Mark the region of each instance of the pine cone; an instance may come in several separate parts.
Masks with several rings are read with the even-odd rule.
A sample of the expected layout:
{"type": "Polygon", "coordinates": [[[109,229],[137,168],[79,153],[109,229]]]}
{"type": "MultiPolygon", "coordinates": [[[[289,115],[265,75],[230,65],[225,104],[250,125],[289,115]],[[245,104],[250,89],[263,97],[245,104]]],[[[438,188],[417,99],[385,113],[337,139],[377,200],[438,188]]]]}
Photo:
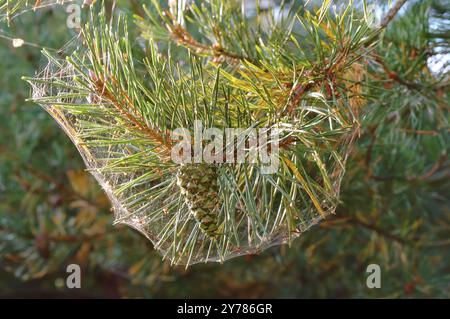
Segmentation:
{"type": "Polygon", "coordinates": [[[177,176],[177,183],[180,188],[185,201],[189,208],[190,212],[199,223],[199,227],[208,237],[213,238],[218,237],[218,210],[220,206],[219,198],[218,173],[215,165],[201,163],[203,164],[189,164],[180,166],[177,176]]]}

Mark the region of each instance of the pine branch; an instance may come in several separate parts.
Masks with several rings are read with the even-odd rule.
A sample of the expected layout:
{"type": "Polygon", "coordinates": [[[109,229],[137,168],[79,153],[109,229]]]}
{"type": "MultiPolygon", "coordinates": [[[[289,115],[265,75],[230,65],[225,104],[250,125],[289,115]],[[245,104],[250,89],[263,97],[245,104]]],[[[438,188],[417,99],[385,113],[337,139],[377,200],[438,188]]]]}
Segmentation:
{"type": "Polygon", "coordinates": [[[121,87],[117,85],[117,81],[112,74],[107,74],[106,78],[116,85],[116,86],[119,91],[119,96],[125,100],[121,101],[117,100],[116,96],[109,91],[105,84],[104,80],[95,76],[93,72],[90,72],[91,77],[96,89],[97,94],[112,103],[117,110],[124,116],[140,131],[147,135],[152,140],[159,144],[158,149],[160,149],[161,158],[167,161],[170,157],[171,145],[168,134],[163,134],[147,126],[142,118],[139,119],[128,111],[130,109],[135,111],[137,110],[131,99],[125,91],[121,87]]]}
{"type": "Polygon", "coordinates": [[[304,84],[299,84],[293,89],[293,93],[290,98],[290,101],[288,107],[285,111],[283,111],[282,115],[292,114],[297,108],[299,104],[299,102],[303,99],[305,94],[314,86],[313,83],[310,82],[303,85],[304,84]]]}
{"type": "Polygon", "coordinates": [[[361,227],[373,232],[389,240],[405,245],[412,245],[419,239],[415,238],[405,238],[392,233],[374,224],[369,223],[363,220],[358,217],[337,217],[339,218],[334,218],[324,222],[321,226],[326,228],[333,227],[338,228],[342,227],[343,228],[351,226],[361,227]]]}
{"type": "Polygon", "coordinates": [[[381,66],[388,77],[390,79],[406,87],[411,90],[422,91],[424,88],[419,84],[411,82],[409,82],[405,80],[397,73],[391,70],[386,63],[382,59],[379,55],[372,54],[372,57],[373,55],[375,61],[381,66]]]}
{"type": "Polygon", "coordinates": [[[87,164],[104,187],[115,206],[116,223],[125,223],[143,232],[171,262],[188,264],[204,261],[219,261],[250,252],[258,252],[276,242],[290,242],[317,221],[330,215],[338,206],[340,184],[344,173],[346,161],[359,133],[360,107],[364,101],[364,62],[376,32],[349,5],[334,16],[327,14],[331,2],[325,2],[317,12],[298,16],[286,25],[300,24],[301,34],[294,33],[290,27],[281,30],[281,24],[272,23],[270,31],[251,27],[244,13],[232,11],[231,3],[222,8],[215,2],[192,6],[187,26],[183,25],[154,1],[153,13],[146,12],[150,21],[139,19],[138,23],[147,38],[152,39],[147,45],[144,59],[139,47],[132,46],[126,32],[120,33],[122,25],[110,26],[103,16],[84,32],[86,51],[74,54],[68,60],[69,66],[49,57],[52,66],[44,78],[29,79],[36,89],[34,101],[44,106],[62,125],[89,156],[87,164]],[[282,132],[280,139],[279,169],[271,175],[263,174],[260,163],[238,163],[210,166],[180,165],[161,159],[161,154],[168,154],[171,148],[167,133],[181,127],[192,128],[196,120],[202,121],[206,128],[253,127],[281,128],[282,132]],[[175,50],[155,41],[174,41],[198,55],[186,54],[186,50],[175,50]],[[210,64],[213,58],[239,60],[239,66],[210,64]],[[200,36],[187,32],[200,23],[200,36]],[[208,200],[198,189],[215,193],[208,200]],[[220,45],[206,45],[212,38],[220,45]],[[220,16],[213,13],[223,9],[220,16]],[[223,28],[224,23],[233,28],[223,28]]]}
{"type": "Polygon", "coordinates": [[[245,57],[232,53],[227,51],[223,48],[217,42],[215,45],[209,46],[204,45],[195,40],[193,36],[181,25],[177,23],[175,17],[167,10],[163,13],[171,20],[171,24],[168,24],[167,26],[176,42],[180,45],[185,47],[197,54],[213,56],[214,58],[214,62],[218,62],[222,61],[227,60],[232,63],[237,63],[240,61],[245,61],[245,57]]]}
{"type": "Polygon", "coordinates": [[[393,6],[383,18],[381,21],[379,28],[381,29],[385,29],[388,25],[395,17],[400,10],[407,1],[408,0],[397,0],[396,4],[393,6]]]}

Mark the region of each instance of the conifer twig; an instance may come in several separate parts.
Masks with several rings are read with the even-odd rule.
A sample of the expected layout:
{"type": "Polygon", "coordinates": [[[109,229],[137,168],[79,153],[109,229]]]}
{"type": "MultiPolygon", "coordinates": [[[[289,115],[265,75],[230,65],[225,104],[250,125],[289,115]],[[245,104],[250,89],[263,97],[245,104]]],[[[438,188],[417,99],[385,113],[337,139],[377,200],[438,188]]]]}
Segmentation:
{"type": "MultiPolygon", "coordinates": [[[[103,80],[93,75],[92,72],[91,76],[94,83],[97,93],[105,98],[111,102],[117,110],[129,120],[133,123],[138,130],[148,135],[151,139],[155,141],[159,144],[158,148],[162,150],[162,154],[168,157],[170,153],[170,145],[164,138],[162,134],[150,128],[144,124],[132,114],[125,109],[122,105],[111,92],[107,89],[105,84],[103,80]]],[[[120,93],[125,99],[126,104],[135,110],[136,109],[130,98],[127,93],[122,90],[120,86],[116,86],[120,89],[120,93]]],[[[114,77],[110,76],[111,80],[115,83],[114,77]]]]}
{"type": "Polygon", "coordinates": [[[406,2],[408,0],[398,0],[396,3],[389,11],[386,15],[381,21],[379,28],[382,29],[386,28],[389,23],[393,20],[396,15],[406,2]]]}
{"type": "Polygon", "coordinates": [[[378,56],[374,56],[375,61],[382,67],[388,77],[388,78],[413,90],[420,90],[421,88],[419,84],[408,82],[401,77],[396,72],[392,71],[384,61],[378,56]]]}
{"type": "Polygon", "coordinates": [[[164,14],[171,20],[173,24],[167,26],[173,37],[178,44],[184,46],[189,49],[198,54],[206,54],[211,55],[215,57],[216,61],[219,61],[222,56],[234,63],[236,63],[239,61],[243,61],[245,58],[234,53],[226,51],[223,47],[218,44],[212,46],[208,46],[201,43],[194,39],[194,37],[181,25],[177,23],[175,17],[168,11],[164,11],[164,14]]]}

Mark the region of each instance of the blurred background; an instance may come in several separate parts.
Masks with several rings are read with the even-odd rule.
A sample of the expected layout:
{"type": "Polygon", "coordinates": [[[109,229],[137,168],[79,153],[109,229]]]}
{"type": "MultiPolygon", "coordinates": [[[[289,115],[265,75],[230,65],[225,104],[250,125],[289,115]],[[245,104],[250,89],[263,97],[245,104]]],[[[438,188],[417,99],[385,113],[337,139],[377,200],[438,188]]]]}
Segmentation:
{"type": "MultiPolygon", "coordinates": [[[[108,201],[97,184],[84,169],[84,165],[76,149],[51,118],[38,106],[24,101],[30,94],[30,88],[20,77],[31,76],[44,65],[40,51],[43,47],[58,49],[75,36],[77,32],[66,27],[66,5],[57,5],[36,11],[26,10],[12,20],[0,22],[0,298],[50,297],[85,298],[135,297],[164,298],[240,297],[251,298],[353,298],[376,297],[409,298],[450,298],[450,181],[448,110],[449,12],[442,1],[410,1],[386,32],[379,49],[387,59],[389,68],[402,75],[407,84],[390,79],[379,69],[371,70],[374,81],[383,81],[383,90],[374,90],[369,115],[364,119],[362,135],[351,155],[342,189],[342,203],[333,217],[305,233],[290,246],[273,247],[256,256],[239,257],[222,264],[198,264],[188,268],[171,266],[155,251],[149,241],[130,228],[112,225],[114,218],[108,201]],[[66,266],[73,262],[82,266],[82,289],[66,289],[66,266]],[[382,285],[380,289],[368,289],[366,285],[368,264],[379,264],[382,271],[382,285]],[[407,83],[416,83],[418,87],[408,87],[407,83]]],[[[147,1],[118,1],[118,9],[128,14],[139,13],[140,5],[147,1]]],[[[380,1],[376,9],[380,15],[386,9],[380,1]]]]}

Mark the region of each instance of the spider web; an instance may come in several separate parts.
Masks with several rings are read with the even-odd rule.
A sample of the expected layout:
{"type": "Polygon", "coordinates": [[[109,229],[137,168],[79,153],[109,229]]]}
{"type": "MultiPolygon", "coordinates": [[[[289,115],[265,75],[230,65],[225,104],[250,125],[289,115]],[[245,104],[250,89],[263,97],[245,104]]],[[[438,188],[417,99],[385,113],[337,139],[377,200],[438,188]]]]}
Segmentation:
{"type": "Polygon", "coordinates": [[[29,12],[35,12],[39,10],[43,10],[58,5],[78,4],[82,5],[84,1],[78,0],[42,0],[38,1],[26,0],[16,0],[14,1],[0,0],[0,21],[5,20],[11,21],[29,12]]]}
{"type": "MultiPolygon", "coordinates": [[[[308,97],[323,105],[321,112],[310,112],[307,105],[302,105],[305,109],[304,116],[317,123],[316,152],[306,152],[300,156],[285,151],[288,161],[283,163],[274,175],[264,175],[257,166],[244,164],[219,166],[220,201],[221,205],[219,214],[220,228],[223,235],[216,239],[209,238],[202,233],[197,222],[182,199],[182,194],[176,182],[177,165],[173,163],[162,166],[154,152],[154,145],[149,142],[147,146],[137,145],[132,142],[136,137],[118,118],[117,111],[109,101],[79,85],[76,78],[82,76],[81,71],[62,57],[69,52],[76,52],[82,57],[87,51],[75,40],[59,51],[58,57],[47,53],[48,63],[34,78],[28,80],[32,87],[32,99],[43,107],[55,120],[77,148],[90,172],[94,176],[109,198],[115,215],[115,224],[126,224],[143,234],[163,256],[175,264],[190,264],[213,261],[221,262],[237,256],[258,253],[270,247],[290,242],[334,212],[338,204],[340,186],[345,170],[345,164],[358,133],[356,115],[345,111],[343,106],[323,104],[323,97],[317,92],[308,97]],[[336,133],[338,137],[332,141],[319,137],[325,132],[336,133]],[[137,169],[130,169],[121,164],[125,161],[134,158],[137,169]],[[289,186],[285,189],[280,188],[282,183],[289,186]],[[89,111],[79,112],[80,107],[89,111]],[[95,140],[91,137],[95,130],[95,140]],[[117,143],[124,140],[130,143],[117,143]],[[128,187],[131,183],[137,187],[128,187]]],[[[284,132],[284,138],[304,134],[295,123],[276,123],[284,132]]]]}
{"type": "MultiPolygon", "coordinates": [[[[273,177],[260,184],[268,187],[274,199],[269,207],[261,198],[264,188],[250,182],[237,186],[237,190],[252,196],[257,210],[251,213],[246,212],[247,207],[240,197],[235,196],[236,190],[222,186],[220,196],[223,202],[220,218],[223,227],[230,235],[215,241],[204,236],[200,231],[197,223],[180,197],[180,191],[176,184],[176,165],[163,171],[163,176],[159,182],[164,184],[165,190],[161,196],[153,196],[147,189],[162,190],[152,181],[146,182],[144,177],[150,171],[129,172],[113,172],[104,168],[144,151],[132,145],[115,144],[114,140],[119,134],[124,140],[129,133],[125,130],[117,130],[103,136],[106,141],[105,145],[92,146],[86,138],[86,128],[84,123],[88,122],[92,125],[107,122],[113,127],[116,119],[107,112],[101,114],[98,118],[80,115],[75,110],[60,105],[84,105],[95,110],[111,108],[104,101],[94,102],[95,98],[90,94],[73,98],[66,97],[77,92],[66,88],[77,85],[75,79],[77,75],[76,69],[65,60],[52,59],[30,82],[33,90],[32,97],[38,103],[52,116],[69,137],[77,148],[87,167],[110,199],[115,215],[115,223],[125,224],[137,230],[148,238],[162,254],[176,264],[193,264],[198,262],[217,261],[221,262],[237,256],[258,253],[272,246],[288,243],[335,211],[338,202],[340,185],[344,172],[344,165],[356,137],[356,130],[341,140],[328,164],[332,188],[325,191],[315,190],[322,212],[318,212],[305,193],[304,185],[292,183],[290,194],[292,196],[290,206],[282,202],[286,199],[277,195],[277,187],[272,185],[279,178],[292,178],[296,175],[289,175],[289,170],[280,171],[273,177]],[[149,200],[133,206],[130,201],[140,192],[146,192],[149,200]],[[140,187],[130,189],[124,192],[119,190],[126,184],[140,179],[144,180],[140,187]],[[286,220],[276,220],[288,214],[294,214],[295,227],[288,227],[286,220]],[[261,219],[266,226],[265,231],[255,230],[255,219],[261,219]],[[51,102],[45,99],[53,96],[51,102]],[[235,226],[227,226],[228,222],[235,226]]],[[[268,178],[246,166],[236,165],[232,168],[222,167],[222,185],[228,180],[241,181],[243,175],[249,174],[253,182],[268,178]]]]}

